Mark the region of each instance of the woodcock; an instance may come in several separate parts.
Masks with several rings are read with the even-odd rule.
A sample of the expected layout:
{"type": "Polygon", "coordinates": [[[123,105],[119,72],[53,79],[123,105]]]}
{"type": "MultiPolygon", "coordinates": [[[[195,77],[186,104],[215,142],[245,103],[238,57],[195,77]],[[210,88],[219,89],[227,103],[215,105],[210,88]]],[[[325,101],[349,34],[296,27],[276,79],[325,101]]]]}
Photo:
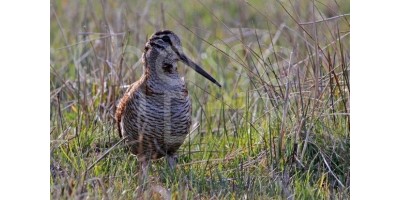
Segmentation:
{"type": "Polygon", "coordinates": [[[131,85],[125,93],[117,107],[116,114],[119,135],[126,138],[126,143],[132,153],[138,156],[138,161],[147,163],[150,159],[157,159],[165,156],[170,166],[174,168],[176,160],[176,152],[184,141],[186,136],[189,132],[191,124],[191,103],[187,88],[185,84],[184,79],[180,77],[177,68],[178,61],[181,61],[212,82],[221,87],[221,85],[198,65],[191,60],[183,53],[180,38],[171,31],[167,30],[155,32],[146,43],[142,57],[142,61],[144,64],[144,72],[140,79],[131,85]]]}

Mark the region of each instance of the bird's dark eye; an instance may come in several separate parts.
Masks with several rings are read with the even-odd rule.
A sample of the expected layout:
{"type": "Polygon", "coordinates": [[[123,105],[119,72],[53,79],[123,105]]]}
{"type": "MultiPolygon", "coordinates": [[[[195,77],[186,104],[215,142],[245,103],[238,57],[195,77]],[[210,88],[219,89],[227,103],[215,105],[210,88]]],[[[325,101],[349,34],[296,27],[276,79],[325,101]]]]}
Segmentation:
{"type": "Polygon", "coordinates": [[[174,52],[180,57],[181,57],[179,52],[177,48],[173,45],[172,44],[171,39],[170,41],[170,37],[166,36],[163,36],[161,39],[165,42],[169,44],[174,52]]]}
{"type": "Polygon", "coordinates": [[[169,37],[167,36],[163,36],[161,39],[165,42],[172,46],[172,43],[169,37]]]}

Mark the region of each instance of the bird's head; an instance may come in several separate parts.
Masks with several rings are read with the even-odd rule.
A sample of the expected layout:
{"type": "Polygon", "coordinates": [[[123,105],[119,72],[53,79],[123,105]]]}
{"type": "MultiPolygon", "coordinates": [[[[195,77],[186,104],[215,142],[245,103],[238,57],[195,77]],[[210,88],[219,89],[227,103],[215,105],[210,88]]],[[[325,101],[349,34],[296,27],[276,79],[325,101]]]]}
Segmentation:
{"type": "Polygon", "coordinates": [[[182,61],[185,64],[193,69],[198,73],[220,87],[222,86],[210,75],[205,71],[197,64],[187,57],[183,52],[181,42],[179,38],[176,34],[169,30],[164,30],[155,32],[146,43],[144,52],[142,56],[142,61],[145,63],[145,67],[152,68],[152,72],[153,71],[159,75],[167,77],[174,77],[178,76],[177,67],[178,61],[182,61]]]}

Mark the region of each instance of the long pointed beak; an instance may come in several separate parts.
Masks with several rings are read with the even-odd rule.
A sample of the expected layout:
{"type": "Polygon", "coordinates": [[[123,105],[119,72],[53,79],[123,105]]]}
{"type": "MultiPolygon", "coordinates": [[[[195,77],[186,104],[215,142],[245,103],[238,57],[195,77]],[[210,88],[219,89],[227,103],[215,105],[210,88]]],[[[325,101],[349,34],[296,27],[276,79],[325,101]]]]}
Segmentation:
{"type": "Polygon", "coordinates": [[[198,73],[202,75],[202,76],[206,78],[218,86],[221,87],[221,85],[210,75],[205,71],[198,65],[191,60],[185,55],[183,53],[179,53],[181,54],[179,55],[182,62],[193,69],[198,73]]]}

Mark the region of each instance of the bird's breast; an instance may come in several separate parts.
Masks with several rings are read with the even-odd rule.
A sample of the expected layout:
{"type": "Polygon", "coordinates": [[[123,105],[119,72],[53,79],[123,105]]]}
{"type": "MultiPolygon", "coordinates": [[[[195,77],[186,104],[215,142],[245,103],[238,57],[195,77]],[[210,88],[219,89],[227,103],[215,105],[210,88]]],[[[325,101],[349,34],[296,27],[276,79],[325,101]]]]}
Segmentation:
{"type": "Polygon", "coordinates": [[[121,126],[123,130],[122,135],[127,136],[134,141],[139,141],[144,144],[149,148],[154,149],[160,149],[156,151],[171,152],[176,151],[183,142],[189,132],[191,123],[191,103],[189,95],[183,89],[179,92],[173,92],[169,91],[165,92],[143,90],[141,91],[135,92],[128,103],[124,113],[121,126]]]}

